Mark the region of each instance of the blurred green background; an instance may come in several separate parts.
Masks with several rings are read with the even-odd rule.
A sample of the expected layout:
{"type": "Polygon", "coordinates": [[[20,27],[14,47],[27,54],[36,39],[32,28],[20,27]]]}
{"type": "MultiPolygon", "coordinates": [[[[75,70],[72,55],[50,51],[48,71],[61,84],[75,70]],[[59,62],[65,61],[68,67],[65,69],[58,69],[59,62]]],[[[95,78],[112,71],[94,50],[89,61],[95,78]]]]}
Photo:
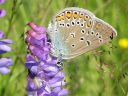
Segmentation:
{"type": "Polygon", "coordinates": [[[112,25],[118,32],[118,36],[114,39],[112,43],[109,43],[91,52],[79,56],[74,59],[65,61],[64,70],[66,73],[67,88],[68,88],[70,92],[69,96],[128,96],[128,47],[119,46],[119,41],[122,39],[128,39],[128,0],[6,0],[6,4],[0,5],[0,8],[7,10],[7,15],[3,18],[0,19],[0,29],[5,32],[7,37],[13,40],[12,48],[12,52],[5,54],[6,58],[8,56],[13,58],[14,62],[14,66],[11,67],[11,73],[5,76],[0,75],[0,96],[27,96],[26,85],[27,87],[27,70],[24,65],[25,65],[26,46],[25,46],[23,33],[29,28],[25,25],[31,21],[39,25],[47,27],[49,22],[54,14],[55,14],[60,10],[66,7],[79,7],[87,9],[94,13],[98,17],[112,25]]]}

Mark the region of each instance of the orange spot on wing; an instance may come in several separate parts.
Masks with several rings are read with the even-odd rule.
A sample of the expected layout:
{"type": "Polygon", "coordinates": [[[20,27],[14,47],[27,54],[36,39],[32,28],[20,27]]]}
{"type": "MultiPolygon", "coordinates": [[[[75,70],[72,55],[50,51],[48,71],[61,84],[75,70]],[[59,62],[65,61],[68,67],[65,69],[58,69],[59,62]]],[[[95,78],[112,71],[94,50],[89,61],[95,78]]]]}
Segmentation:
{"type": "Polygon", "coordinates": [[[65,19],[64,15],[61,15],[61,20],[64,20],[65,19]]]}
{"type": "Polygon", "coordinates": [[[56,16],[56,20],[59,21],[61,20],[61,16],[56,16]]]}
{"type": "Polygon", "coordinates": [[[59,21],[64,20],[64,15],[59,16],[61,15],[57,16],[56,15],[56,20],[59,21]]]}
{"type": "Polygon", "coordinates": [[[78,12],[74,12],[73,15],[74,19],[78,18],[79,16],[78,12]]]}
{"type": "Polygon", "coordinates": [[[84,19],[85,15],[84,17],[84,13],[80,13],[79,17],[84,19]]]}
{"type": "Polygon", "coordinates": [[[72,16],[72,12],[68,11],[65,13],[65,15],[69,20],[72,16]]]}
{"type": "Polygon", "coordinates": [[[92,18],[89,17],[91,16],[86,15],[85,14],[84,20],[87,21],[92,18]]]}

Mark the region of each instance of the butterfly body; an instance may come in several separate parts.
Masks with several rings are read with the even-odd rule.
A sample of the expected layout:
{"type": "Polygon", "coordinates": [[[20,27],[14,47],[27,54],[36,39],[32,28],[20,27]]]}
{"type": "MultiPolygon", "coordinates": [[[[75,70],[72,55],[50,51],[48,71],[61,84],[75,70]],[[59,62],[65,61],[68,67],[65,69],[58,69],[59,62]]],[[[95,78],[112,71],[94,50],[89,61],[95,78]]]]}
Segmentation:
{"type": "Polygon", "coordinates": [[[70,8],[66,8],[55,15],[49,25],[48,30],[48,35],[50,36],[52,47],[51,54],[57,57],[61,54],[62,55],[62,59],[68,59],[73,58],[77,56],[87,52],[100,46],[108,42],[112,39],[117,35],[115,30],[112,26],[100,19],[96,17],[95,16],[94,14],[87,10],[80,8],[72,7],[70,8]]]}

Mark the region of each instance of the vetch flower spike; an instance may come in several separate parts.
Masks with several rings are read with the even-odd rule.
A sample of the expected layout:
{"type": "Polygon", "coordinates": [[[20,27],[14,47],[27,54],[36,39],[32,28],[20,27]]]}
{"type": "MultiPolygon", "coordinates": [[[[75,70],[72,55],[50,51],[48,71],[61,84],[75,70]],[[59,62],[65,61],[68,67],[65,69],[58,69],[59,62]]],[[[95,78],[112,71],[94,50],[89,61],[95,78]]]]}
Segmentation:
{"type": "MultiPolygon", "coordinates": [[[[11,50],[11,48],[6,44],[10,44],[13,42],[9,39],[3,39],[2,41],[3,36],[4,38],[4,34],[1,30],[0,33],[0,54],[7,53],[5,52],[10,52],[11,50]]],[[[9,58],[0,58],[0,73],[5,74],[9,73],[10,71],[11,70],[7,68],[12,65],[12,60],[9,58]]],[[[0,18],[4,17],[6,15],[6,11],[2,9],[0,9],[0,18]]],[[[5,1],[6,0],[0,0],[0,4],[3,4],[5,1]]]]}
{"type": "MultiPolygon", "coordinates": [[[[11,71],[7,68],[12,65],[12,60],[9,58],[0,58],[0,73],[5,74],[9,73],[11,71]]],[[[0,54],[1,54],[11,51],[11,49],[8,45],[7,47],[7,44],[11,44],[12,42],[12,41],[8,39],[3,39],[5,40],[0,40],[0,54]]],[[[4,34],[1,30],[0,32],[0,39],[2,39],[4,35],[4,34]]]]}
{"type": "Polygon", "coordinates": [[[65,75],[60,69],[57,65],[58,60],[57,58],[50,55],[50,51],[51,47],[50,42],[48,42],[48,39],[46,33],[46,29],[43,27],[38,26],[35,24],[31,22],[32,23],[28,23],[28,27],[29,26],[32,28],[26,34],[26,42],[28,46],[28,51],[31,52],[27,54],[26,61],[26,66],[28,69],[29,74],[28,75],[28,88],[27,86],[28,92],[28,96],[66,96],[68,94],[68,90],[64,88],[64,86],[66,83],[64,79],[65,75]]]}

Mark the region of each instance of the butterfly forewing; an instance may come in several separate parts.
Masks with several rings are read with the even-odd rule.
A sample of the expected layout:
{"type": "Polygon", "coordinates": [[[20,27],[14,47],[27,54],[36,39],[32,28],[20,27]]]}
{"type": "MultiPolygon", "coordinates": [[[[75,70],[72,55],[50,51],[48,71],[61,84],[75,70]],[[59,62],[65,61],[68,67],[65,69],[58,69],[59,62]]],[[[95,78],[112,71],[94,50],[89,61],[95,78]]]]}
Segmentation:
{"type": "Polygon", "coordinates": [[[94,16],[92,13],[86,10],[79,8],[67,8],[57,13],[59,14],[55,15],[53,19],[49,25],[48,30],[48,34],[50,37],[52,45],[52,55],[56,56],[58,57],[61,53],[62,59],[69,59],[77,56],[91,50],[96,48],[111,40],[112,39],[116,36],[116,31],[108,24],[94,16]]]}

